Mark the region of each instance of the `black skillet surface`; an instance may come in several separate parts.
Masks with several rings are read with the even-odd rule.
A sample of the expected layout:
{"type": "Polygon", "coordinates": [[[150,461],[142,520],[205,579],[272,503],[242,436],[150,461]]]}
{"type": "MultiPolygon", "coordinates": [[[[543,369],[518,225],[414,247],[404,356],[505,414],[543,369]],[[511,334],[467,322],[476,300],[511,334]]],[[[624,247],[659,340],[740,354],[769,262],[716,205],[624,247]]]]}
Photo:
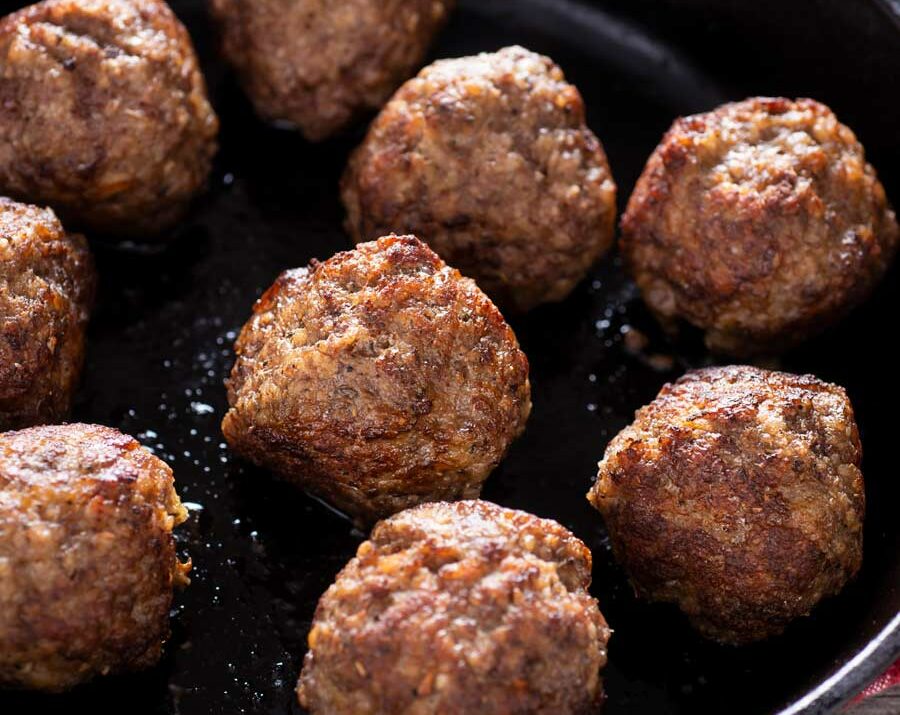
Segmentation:
{"type": "MultiPolygon", "coordinates": [[[[143,674],[104,679],[65,696],[1,695],[0,713],[300,713],[293,692],[315,603],[362,538],[346,521],[309,497],[231,458],[217,428],[226,406],[222,381],[232,362],[231,344],[255,299],[280,271],[349,247],[335,186],[348,153],[363,131],[317,147],[257,121],[217,58],[201,1],[172,2],[194,36],[222,122],[221,150],[208,195],[162,249],[95,244],[103,285],[91,332],[87,367],[74,418],[111,425],[133,434],[171,464],[193,518],[180,530],[179,543],[195,564],[190,588],[176,597],[172,637],[160,666],[143,674]]],[[[719,647],[696,638],[675,609],[638,603],[611,557],[601,521],[583,498],[607,442],[661,386],[687,368],[712,362],[693,340],[674,347],[660,337],[615,258],[604,260],[564,304],[542,308],[513,324],[531,363],[534,411],[526,433],[486,485],[485,498],[559,520],[592,546],[595,561],[593,590],[615,632],[606,673],[607,713],[767,713],[786,707],[848,662],[895,618],[898,608],[898,483],[893,453],[900,389],[891,331],[899,301],[896,269],[868,303],[830,333],[783,357],[778,366],[846,385],[856,408],[865,449],[868,507],[864,566],[857,581],[771,642],[741,649],[719,647]],[[651,345],[638,356],[628,349],[629,326],[648,334],[651,345]]],[[[600,5],[550,0],[464,0],[433,54],[453,56],[519,43],[554,57],[585,96],[591,125],[605,143],[623,204],[647,156],[674,117],[752,94],[808,95],[825,101],[860,134],[894,201],[900,201],[900,152],[895,133],[900,121],[900,26],[878,2],[754,0],[610,0],[600,5]]],[[[837,679],[795,708],[820,713],[852,694],[900,652],[896,628],[837,679]]]]}

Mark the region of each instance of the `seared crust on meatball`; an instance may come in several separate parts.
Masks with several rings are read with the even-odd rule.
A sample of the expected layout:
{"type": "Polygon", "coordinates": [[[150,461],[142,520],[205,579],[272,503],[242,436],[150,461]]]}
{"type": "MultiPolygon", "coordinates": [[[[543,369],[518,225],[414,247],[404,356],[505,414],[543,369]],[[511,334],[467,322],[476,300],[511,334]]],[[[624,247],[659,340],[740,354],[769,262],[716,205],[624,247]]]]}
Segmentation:
{"type": "Polygon", "coordinates": [[[0,431],[60,420],[68,413],[84,359],[86,326],[95,288],[95,272],[86,240],[79,234],[67,234],[51,210],[18,203],[0,196],[0,431]]]}
{"type": "Polygon", "coordinates": [[[844,389],[812,377],[734,366],[694,371],[664,387],[653,402],[637,412],[635,421],[609,444],[588,500],[603,514],[617,559],[625,566],[637,594],[647,599],[677,603],[703,635],[722,642],[740,644],[780,633],[789,621],[807,614],[821,598],[837,593],[860,568],[865,501],[863,479],[859,467],[861,450],[852,408],[844,389]]]}
{"type": "Polygon", "coordinates": [[[131,438],[113,429],[92,425],[74,424],[33,428],[0,435],[0,685],[60,691],[100,675],[154,665],[169,634],[169,612],[174,584],[184,585],[190,565],[178,562],[171,530],[187,516],[177,496],[170,468],[131,438]]]}
{"type": "Polygon", "coordinates": [[[190,199],[204,186],[216,148],[217,119],[207,100],[204,81],[187,31],[165,3],[159,0],[47,0],[9,15],[0,22],[0,190],[22,199],[51,204],[68,223],[120,235],[148,234],[172,225],[182,215],[190,199]]]}
{"type": "Polygon", "coordinates": [[[425,240],[441,257],[472,278],[502,307],[520,311],[565,298],[591,265],[612,244],[615,214],[615,187],[602,146],[585,123],[584,104],[577,89],[566,82],[561,70],[549,59],[515,46],[495,53],[435,62],[401,87],[374,122],[364,142],[352,156],[341,186],[347,214],[346,228],[357,243],[395,230],[413,233],[425,240]]]}
{"type": "Polygon", "coordinates": [[[884,191],[855,136],[826,106],[809,99],[754,98],[720,107],[714,111],[677,120],[652,155],[632,195],[622,221],[621,249],[649,307],[671,328],[680,318],[704,330],[709,349],[736,355],[773,352],[792,345],[827,326],[861,301],[882,276],[896,251],[899,228],[884,191]]]}
{"type": "Polygon", "coordinates": [[[594,598],[590,596],[591,553],[582,542],[558,523],[482,501],[425,504],[380,522],[320,600],[309,637],[309,648],[298,684],[299,701],[313,713],[348,714],[440,713],[445,714],[588,713],[603,695],[599,672],[606,663],[606,646],[610,632],[594,598]]]}
{"type": "Polygon", "coordinates": [[[209,0],[210,9],[221,27],[223,55],[235,66],[246,92],[263,118],[297,126],[309,140],[319,141],[343,129],[363,111],[379,108],[395,89],[420,65],[433,39],[443,25],[456,0],[344,0],[335,3],[322,0],[209,0]]]}
{"type": "Polygon", "coordinates": [[[356,518],[362,524],[424,501],[478,497],[482,483],[523,428],[531,407],[527,360],[499,311],[471,280],[463,278],[415,237],[389,236],[338,254],[326,261],[283,273],[257,303],[236,344],[237,359],[227,384],[230,407],[221,427],[231,448],[255,463],[272,469],[356,518]]]}

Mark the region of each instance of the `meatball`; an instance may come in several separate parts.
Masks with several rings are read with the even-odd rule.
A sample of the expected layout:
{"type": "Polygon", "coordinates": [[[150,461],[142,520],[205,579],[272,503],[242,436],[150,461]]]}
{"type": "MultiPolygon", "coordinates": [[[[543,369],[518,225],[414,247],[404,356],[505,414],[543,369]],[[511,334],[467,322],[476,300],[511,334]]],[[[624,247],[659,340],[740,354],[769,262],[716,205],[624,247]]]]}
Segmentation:
{"type": "Polygon", "coordinates": [[[237,70],[246,92],[263,118],[299,128],[308,140],[319,141],[341,130],[360,114],[380,107],[389,96],[420,65],[435,35],[442,28],[455,0],[345,0],[336,3],[317,0],[208,0],[213,16],[220,22],[223,54],[237,70]]]}
{"type": "Polygon", "coordinates": [[[823,329],[861,302],[885,272],[897,248],[898,226],[883,189],[855,136],[826,106],[809,99],[754,98],[720,107],[713,112],[677,119],[649,160],[622,217],[621,250],[648,306],[670,330],[682,320],[704,331],[707,346],[717,352],[741,356],[777,352],[823,329]]]}
{"type": "Polygon", "coordinates": [[[253,462],[276,471],[364,524],[421,502],[475,497],[516,436],[522,432],[531,407],[527,360],[499,311],[471,280],[463,278],[414,236],[388,236],[304,268],[284,272],[257,303],[235,346],[237,358],[227,385],[230,408],[221,427],[231,448],[253,462]]]}
{"type": "Polygon", "coordinates": [[[130,437],[110,428],[93,425],[73,424],[32,428],[0,435],[0,685],[60,691],[100,675],[154,665],[169,634],[168,622],[173,586],[186,584],[190,563],[181,563],[177,558],[171,530],[187,516],[174,489],[171,469],[130,437]]]}
{"type": "Polygon", "coordinates": [[[95,286],[94,268],[86,240],[79,234],[67,234],[51,210],[18,203],[0,197],[0,431],[63,419],[68,412],[84,360],[86,326],[95,286]]]}
{"type": "Polygon", "coordinates": [[[319,602],[308,639],[309,648],[298,684],[299,701],[314,714],[434,714],[587,713],[603,696],[599,672],[606,662],[606,647],[610,632],[594,598],[587,592],[591,579],[591,554],[584,544],[558,523],[482,501],[422,504],[379,523],[319,602]]]}
{"type": "Polygon", "coordinates": [[[20,199],[51,204],[66,221],[95,231],[127,236],[150,234],[174,224],[206,180],[216,148],[217,119],[207,100],[203,80],[187,31],[162,0],[47,0],[14,13],[0,21],[0,189],[20,199]]]}
{"type": "Polygon", "coordinates": [[[584,105],[577,89],[565,81],[562,71],[549,59],[515,46],[494,53],[437,62],[403,85],[374,122],[365,140],[352,156],[342,182],[342,194],[347,213],[346,228],[357,243],[393,230],[416,233],[453,266],[472,278],[503,308],[523,312],[541,303],[563,300],[613,240],[616,190],[602,146],[585,123],[584,105]]]}
{"type": "Polygon", "coordinates": [[[676,603],[702,635],[724,643],[742,644],[780,633],[791,620],[807,614],[821,598],[837,593],[860,568],[865,497],[860,468],[860,445],[852,408],[843,389],[814,378],[739,366],[697,370],[664,387],[653,402],[636,413],[636,420],[610,442],[588,499],[602,513],[618,560],[623,564],[638,595],[647,599],[676,603]]]}

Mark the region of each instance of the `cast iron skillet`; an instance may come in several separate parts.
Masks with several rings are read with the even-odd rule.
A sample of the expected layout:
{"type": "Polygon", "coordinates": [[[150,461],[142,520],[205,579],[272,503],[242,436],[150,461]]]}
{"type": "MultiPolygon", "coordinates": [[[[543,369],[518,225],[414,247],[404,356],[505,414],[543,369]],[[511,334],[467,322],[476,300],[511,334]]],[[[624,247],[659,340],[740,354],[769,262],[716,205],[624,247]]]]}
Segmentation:
{"type": "MultiPolygon", "coordinates": [[[[111,425],[133,434],[173,466],[180,493],[193,511],[178,540],[195,564],[190,588],[176,598],[172,637],[160,666],[141,674],[100,680],[65,696],[1,695],[0,713],[300,713],[293,691],[316,601],[364,537],[339,515],[263,472],[234,461],[222,442],[218,426],[226,406],[222,381],[232,362],[231,345],[254,300],[281,270],[348,248],[336,186],[346,158],[364,129],[317,147],[259,122],[215,56],[214,40],[200,0],[172,2],[194,36],[222,122],[221,150],[208,195],[162,249],[94,242],[103,282],[75,419],[111,425]]],[[[583,498],[607,442],[666,381],[712,360],[691,336],[674,346],[661,337],[614,257],[603,260],[567,301],[513,321],[531,364],[535,408],[526,433],[486,485],[485,498],[560,520],[590,545],[595,559],[593,591],[614,630],[606,674],[607,714],[825,712],[852,695],[900,653],[898,533],[894,403],[900,404],[896,353],[890,346],[898,305],[897,270],[890,274],[874,297],[837,328],[780,359],[778,366],[846,385],[857,412],[864,445],[868,504],[864,566],[857,580],[777,639],[743,649],[723,648],[697,638],[674,608],[638,603],[610,554],[601,520],[583,498]],[[671,357],[671,366],[625,350],[626,325],[649,335],[649,352],[671,357]]],[[[892,198],[900,203],[900,100],[900,25],[887,4],[838,0],[614,0],[593,4],[563,0],[463,0],[433,56],[455,56],[517,43],[552,56],[586,97],[590,124],[605,144],[623,205],[645,160],[674,117],[757,93],[811,96],[826,102],[860,135],[892,198]]]]}

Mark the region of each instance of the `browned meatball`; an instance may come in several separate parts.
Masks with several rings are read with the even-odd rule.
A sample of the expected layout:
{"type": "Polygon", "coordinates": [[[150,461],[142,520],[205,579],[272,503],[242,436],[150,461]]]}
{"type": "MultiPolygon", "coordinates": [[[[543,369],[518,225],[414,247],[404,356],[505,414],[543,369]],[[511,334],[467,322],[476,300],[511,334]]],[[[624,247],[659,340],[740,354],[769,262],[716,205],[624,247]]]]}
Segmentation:
{"type": "Polygon", "coordinates": [[[107,673],[143,668],[156,663],[169,633],[169,611],[174,585],[185,585],[190,564],[178,562],[171,530],[187,516],[174,489],[171,469],[131,438],[105,426],[74,424],[32,428],[0,435],[0,685],[58,691],[107,673]]]}
{"type": "Polygon", "coordinates": [[[565,298],[593,263],[612,244],[615,213],[615,187],[602,146],[585,123],[584,105],[577,89],[565,81],[562,71],[549,59],[515,46],[496,53],[436,62],[402,86],[374,122],[364,142],[353,155],[342,182],[342,193],[348,216],[346,227],[356,242],[368,240],[393,230],[414,233],[423,239],[447,261],[472,278],[503,307],[518,311],[565,298]]]}
{"type": "Polygon", "coordinates": [[[415,237],[388,236],[301,269],[284,272],[257,303],[236,344],[237,359],[227,384],[230,408],[221,425],[230,447],[255,463],[275,470],[365,524],[423,501],[478,497],[482,484],[524,426],[531,407],[527,360],[499,311],[471,280],[463,278],[415,237]]]}
{"type": "Polygon", "coordinates": [[[68,221],[94,230],[122,235],[148,234],[172,225],[184,211],[189,200],[204,186],[216,148],[217,119],[207,100],[203,81],[188,33],[162,0],[48,0],[9,15],[0,22],[0,189],[18,198],[50,204],[68,221]]]}
{"type": "Polygon", "coordinates": [[[68,412],[84,360],[86,326],[94,292],[95,274],[87,243],[82,235],[67,234],[51,210],[18,203],[0,196],[0,431],[63,419],[68,412]]]}
{"type": "Polygon", "coordinates": [[[703,635],[722,642],[740,644],[780,633],[789,621],[807,614],[821,598],[837,593],[860,568],[865,497],[860,463],[860,445],[851,405],[843,389],[812,377],[733,366],[693,371],[663,389],[609,445],[588,498],[603,515],[617,559],[625,566],[637,594],[647,599],[677,603],[703,635]]]}
{"type": "Polygon", "coordinates": [[[343,129],[362,112],[380,107],[392,92],[420,65],[432,41],[444,23],[456,0],[221,0],[208,0],[213,16],[219,21],[224,55],[235,66],[244,87],[259,114],[265,119],[298,127],[309,140],[321,140],[343,129]]]}
{"type": "Polygon", "coordinates": [[[769,353],[791,346],[835,321],[867,295],[889,266],[898,242],[898,226],[883,189],[855,136],[826,106],[812,100],[756,98],[722,106],[714,111],[677,120],[651,156],[623,215],[621,249],[649,307],[671,329],[681,319],[703,330],[709,349],[735,355],[769,353]]]}
{"type": "Polygon", "coordinates": [[[532,714],[563,715],[590,712],[603,695],[599,672],[606,663],[606,646],[610,632],[594,598],[590,597],[591,554],[584,544],[558,523],[482,501],[465,501],[456,503],[433,503],[407,510],[379,523],[319,602],[298,687],[299,701],[313,713],[345,714],[532,714]]]}

